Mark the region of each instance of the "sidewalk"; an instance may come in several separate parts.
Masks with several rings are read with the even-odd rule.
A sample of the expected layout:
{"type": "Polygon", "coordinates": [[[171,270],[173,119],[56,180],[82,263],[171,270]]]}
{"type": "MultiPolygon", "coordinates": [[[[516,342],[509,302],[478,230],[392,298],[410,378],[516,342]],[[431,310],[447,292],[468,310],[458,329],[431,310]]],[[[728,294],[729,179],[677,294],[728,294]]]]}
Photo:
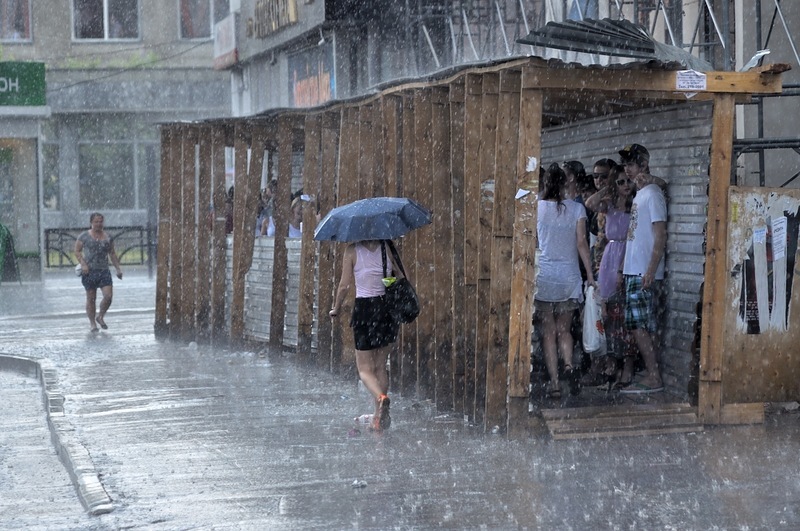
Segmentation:
{"type": "Polygon", "coordinates": [[[291,354],[246,352],[159,341],[153,335],[154,281],[141,274],[131,274],[117,282],[107,330],[92,335],[83,312],[83,290],[75,277],[48,277],[42,285],[0,285],[0,528],[83,529],[434,529],[800,529],[800,414],[771,414],[764,425],[710,429],[700,433],[602,440],[552,441],[544,438],[516,441],[481,432],[450,415],[437,415],[427,404],[392,395],[392,428],[380,436],[363,429],[355,434],[353,417],[369,411],[355,381],[297,366],[291,354]],[[56,445],[49,439],[39,382],[17,357],[45,366],[56,445]],[[74,453],[63,468],[54,448],[74,453]],[[70,488],[70,474],[81,481],[70,488]],[[58,413],[63,394],[63,417],[58,413]]]}

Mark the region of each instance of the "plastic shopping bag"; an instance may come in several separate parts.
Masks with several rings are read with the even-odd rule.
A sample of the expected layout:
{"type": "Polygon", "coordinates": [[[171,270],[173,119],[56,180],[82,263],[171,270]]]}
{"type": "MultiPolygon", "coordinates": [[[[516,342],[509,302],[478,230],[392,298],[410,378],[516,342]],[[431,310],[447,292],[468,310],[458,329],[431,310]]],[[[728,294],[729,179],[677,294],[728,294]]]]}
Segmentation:
{"type": "Polygon", "coordinates": [[[603,323],[601,306],[600,302],[595,295],[595,288],[588,284],[584,291],[585,301],[583,319],[583,343],[584,351],[588,353],[600,352],[604,352],[606,348],[606,338],[603,323]]]}

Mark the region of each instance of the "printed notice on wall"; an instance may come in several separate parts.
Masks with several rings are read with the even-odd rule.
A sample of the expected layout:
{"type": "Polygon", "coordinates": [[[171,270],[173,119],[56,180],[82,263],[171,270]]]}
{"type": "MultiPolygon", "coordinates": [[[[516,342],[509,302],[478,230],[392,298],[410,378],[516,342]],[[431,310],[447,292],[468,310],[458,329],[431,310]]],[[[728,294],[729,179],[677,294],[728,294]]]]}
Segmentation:
{"type": "Polygon", "coordinates": [[[676,71],[676,89],[683,91],[693,91],[691,92],[704,91],[707,89],[707,77],[704,73],[693,70],[676,71]]]}
{"type": "Polygon", "coordinates": [[[787,233],[787,216],[782,216],[772,220],[772,244],[773,260],[779,260],[785,257],[786,253],[787,233]]]}

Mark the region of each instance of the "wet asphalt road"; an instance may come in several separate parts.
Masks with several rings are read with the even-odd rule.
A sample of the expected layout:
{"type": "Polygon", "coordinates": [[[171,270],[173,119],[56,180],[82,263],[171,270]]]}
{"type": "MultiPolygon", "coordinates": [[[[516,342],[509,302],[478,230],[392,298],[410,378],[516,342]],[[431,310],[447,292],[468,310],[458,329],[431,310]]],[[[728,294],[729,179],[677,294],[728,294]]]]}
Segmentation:
{"type": "Polygon", "coordinates": [[[553,441],[543,438],[510,441],[501,436],[485,434],[410,397],[393,397],[393,427],[382,435],[354,430],[354,417],[369,410],[356,382],[296,366],[291,354],[236,351],[158,341],[152,336],[154,283],[144,275],[132,273],[115,283],[115,300],[107,319],[110,330],[91,335],[83,312],[83,291],[74,276],[49,276],[43,284],[0,285],[0,354],[37,360],[54,372],[50,390],[65,397],[63,417],[58,417],[60,434],[85,453],[102,492],[89,495],[109,500],[108,513],[89,515],[55,450],[46,419],[39,380],[0,357],[0,529],[18,529],[800,529],[800,415],[794,412],[770,414],[765,425],[708,429],[699,433],[599,440],[553,441]]]}

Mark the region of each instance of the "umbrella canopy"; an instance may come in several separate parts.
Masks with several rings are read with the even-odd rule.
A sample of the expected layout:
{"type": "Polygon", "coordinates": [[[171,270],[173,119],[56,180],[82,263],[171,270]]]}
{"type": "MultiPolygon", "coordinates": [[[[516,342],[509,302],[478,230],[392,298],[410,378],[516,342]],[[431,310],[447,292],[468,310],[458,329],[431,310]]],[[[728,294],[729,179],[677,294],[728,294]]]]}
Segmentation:
{"type": "Polygon", "coordinates": [[[359,200],[333,209],[322,219],[315,231],[314,239],[347,242],[370,240],[393,239],[403,236],[412,230],[431,223],[432,213],[413,200],[407,198],[385,197],[378,197],[359,200]]]}

